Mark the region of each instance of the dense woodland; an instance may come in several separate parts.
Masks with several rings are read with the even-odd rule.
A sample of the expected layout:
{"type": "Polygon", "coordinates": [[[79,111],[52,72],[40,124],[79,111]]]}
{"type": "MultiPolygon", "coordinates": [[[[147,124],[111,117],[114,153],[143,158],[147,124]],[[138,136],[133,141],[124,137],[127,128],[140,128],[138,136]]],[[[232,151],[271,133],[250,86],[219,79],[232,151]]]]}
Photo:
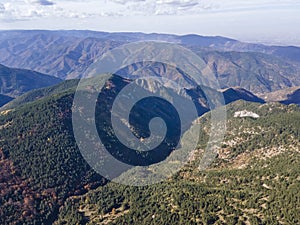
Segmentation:
{"type": "MultiPolygon", "coordinates": [[[[300,189],[300,176],[299,172],[300,158],[300,144],[299,140],[300,124],[300,111],[298,105],[285,106],[278,104],[269,104],[263,105],[239,101],[228,106],[228,129],[221,152],[227,151],[226,157],[220,153],[211,168],[203,172],[198,171],[199,157],[192,161],[171,179],[160,184],[144,187],[130,187],[111,183],[107,185],[80,197],[68,199],[60,210],[59,217],[55,224],[255,224],[267,224],[271,225],[282,224],[300,224],[300,197],[298,193],[300,189]],[[246,118],[233,118],[233,112],[244,109],[251,110],[260,114],[260,119],[246,118]],[[236,139],[241,140],[232,146],[227,145],[230,141],[236,139]],[[257,131],[251,135],[252,128],[257,131]]],[[[207,115],[202,118],[204,128],[208,125],[207,115]]],[[[199,147],[203,146],[206,139],[204,134],[199,143],[199,147]]]]}
{"type": "Polygon", "coordinates": [[[0,224],[9,224],[19,220],[19,224],[40,224],[43,222],[51,222],[55,217],[56,212],[66,197],[74,194],[83,193],[90,189],[91,187],[99,185],[105,182],[102,178],[92,171],[88,165],[81,156],[74,139],[72,135],[71,118],[72,93],[65,92],[24,106],[11,111],[3,111],[0,120],[0,145],[2,161],[6,166],[1,168],[1,173],[9,175],[2,176],[0,200],[1,204],[0,215],[0,224]],[[9,174],[12,169],[13,173],[9,174]]]}
{"type": "Polygon", "coordinates": [[[197,167],[208,136],[207,131],[209,127],[209,113],[200,118],[202,129],[199,145],[199,154],[195,153],[196,157],[173,177],[163,183],[144,187],[132,187],[109,183],[91,169],[82,157],[76,145],[72,132],[71,111],[74,89],[66,90],[62,88],[56,92],[52,90],[40,93],[35,97],[45,96],[41,99],[31,102],[32,98],[28,97],[30,102],[10,110],[2,111],[0,117],[0,224],[120,224],[270,224],[300,224],[300,176],[299,172],[300,158],[300,108],[295,105],[286,106],[279,104],[261,104],[239,101],[228,105],[228,128],[224,142],[217,158],[208,170],[200,172],[197,167]],[[261,118],[234,118],[233,113],[241,110],[248,110],[259,114],[261,118]]]}

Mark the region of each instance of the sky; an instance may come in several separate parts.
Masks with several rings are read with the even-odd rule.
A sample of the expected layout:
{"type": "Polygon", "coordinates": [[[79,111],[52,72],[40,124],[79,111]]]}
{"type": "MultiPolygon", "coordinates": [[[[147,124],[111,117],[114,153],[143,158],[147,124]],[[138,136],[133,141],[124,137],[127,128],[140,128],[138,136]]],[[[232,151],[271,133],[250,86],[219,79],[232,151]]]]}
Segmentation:
{"type": "Polygon", "coordinates": [[[137,32],[135,31],[150,33],[195,34],[216,36],[217,35],[229,37],[244,41],[255,42],[260,42],[268,44],[295,45],[300,46],[300,0],[0,0],[0,29],[49,29],[53,30],[64,29],[84,29],[115,32],[128,31],[137,32]]]}

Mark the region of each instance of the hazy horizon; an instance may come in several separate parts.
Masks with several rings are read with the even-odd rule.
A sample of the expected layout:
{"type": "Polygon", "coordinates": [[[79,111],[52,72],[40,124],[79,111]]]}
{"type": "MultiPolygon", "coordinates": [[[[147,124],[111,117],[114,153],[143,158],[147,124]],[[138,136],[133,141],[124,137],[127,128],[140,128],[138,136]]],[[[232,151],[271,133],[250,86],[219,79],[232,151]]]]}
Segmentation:
{"type": "Polygon", "coordinates": [[[182,35],[187,34],[196,34],[206,36],[223,36],[243,41],[277,45],[295,45],[300,46],[300,30],[295,28],[300,27],[300,0],[283,0],[279,1],[269,0],[262,0],[242,1],[232,0],[222,1],[202,0],[203,1],[192,0],[88,0],[84,2],[67,0],[18,0],[14,1],[4,0],[0,0],[0,29],[9,30],[15,29],[30,30],[34,29],[53,30],[91,30],[109,32],[128,32],[161,33],[182,35]]]}

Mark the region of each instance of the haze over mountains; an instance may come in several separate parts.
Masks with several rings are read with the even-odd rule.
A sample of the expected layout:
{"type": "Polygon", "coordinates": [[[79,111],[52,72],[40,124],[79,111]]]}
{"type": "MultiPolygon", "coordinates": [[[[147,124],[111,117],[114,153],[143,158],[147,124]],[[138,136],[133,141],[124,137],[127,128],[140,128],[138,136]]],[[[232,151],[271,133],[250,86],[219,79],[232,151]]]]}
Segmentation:
{"type": "MultiPolygon", "coordinates": [[[[204,37],[196,35],[181,36],[161,34],[125,33],[111,33],[87,31],[0,31],[0,224],[54,224],[58,225],[95,224],[176,224],[187,225],[206,224],[275,225],[300,223],[299,211],[300,109],[296,104],[300,104],[300,48],[268,46],[244,43],[223,37],[204,37]],[[219,82],[222,89],[214,90],[197,84],[189,74],[174,66],[156,62],[146,62],[136,63],[122,69],[116,74],[105,74],[110,76],[97,97],[94,117],[97,131],[102,140],[106,140],[111,154],[121,160],[133,162],[134,157],[139,158],[139,165],[155,162],[161,157],[160,152],[154,154],[126,151],[115,135],[111,126],[111,112],[113,101],[121,90],[138,77],[149,76],[163,77],[174,81],[184,88],[174,91],[169,87],[161,87],[159,83],[145,80],[140,85],[147,93],[158,92],[168,99],[177,98],[186,100],[190,96],[199,114],[181,128],[169,104],[150,102],[151,111],[146,103],[138,105],[130,116],[130,121],[117,113],[117,119],[129,127],[141,141],[151,132],[147,122],[154,110],[155,117],[163,117],[170,134],[162,151],[175,139],[179,126],[187,136],[195,123],[200,125],[200,131],[197,146],[191,153],[187,162],[181,170],[163,182],[151,186],[135,187],[115,184],[95,172],[82,156],[75,138],[72,120],[74,112],[83,113],[82,108],[75,108],[73,100],[80,79],[91,64],[107,51],[122,44],[142,40],[171,41],[189,48],[208,64],[213,75],[219,82]],[[206,171],[198,170],[210,138],[212,116],[205,90],[209,90],[213,95],[224,96],[227,114],[225,137],[218,148],[213,162],[206,171]],[[240,119],[239,111],[249,115],[240,119]]],[[[147,166],[146,174],[155,177],[169,172],[179,160],[171,160],[161,172],[153,165],[147,166]]],[[[144,173],[140,175],[139,170],[130,169],[127,180],[143,179],[144,173]]],[[[96,140],[89,131],[81,130],[92,144],[96,140]]],[[[126,108],[127,102],[120,102],[120,109],[126,108]]],[[[93,118],[87,118],[87,122],[94,122],[93,118]]],[[[84,91],[90,95],[92,88],[84,91]]],[[[86,79],[87,85],[94,79],[86,79]]]]}
{"type": "Polygon", "coordinates": [[[189,35],[181,36],[162,34],[124,33],[113,33],[86,31],[0,31],[0,63],[7,66],[33,70],[63,79],[80,78],[89,66],[105,52],[120,45],[130,42],[147,40],[175,42],[189,48],[201,57],[212,69],[222,88],[235,87],[241,87],[256,94],[275,91],[295,86],[300,86],[300,48],[296,47],[286,47],[266,46],[259,44],[254,44],[244,43],[231,39],[220,37],[206,37],[195,35],[189,35]]]}

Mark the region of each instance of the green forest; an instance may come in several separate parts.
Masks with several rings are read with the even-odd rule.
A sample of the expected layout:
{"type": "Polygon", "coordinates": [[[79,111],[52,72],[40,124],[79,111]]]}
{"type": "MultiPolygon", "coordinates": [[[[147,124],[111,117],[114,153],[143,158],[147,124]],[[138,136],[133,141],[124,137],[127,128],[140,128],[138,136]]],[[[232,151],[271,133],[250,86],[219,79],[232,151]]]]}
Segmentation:
{"type": "Polygon", "coordinates": [[[231,224],[259,225],[300,224],[300,176],[299,172],[300,158],[300,108],[295,105],[286,106],[276,103],[263,104],[240,101],[232,103],[227,107],[228,115],[227,132],[218,155],[211,167],[203,172],[198,169],[202,151],[208,138],[209,122],[209,112],[200,118],[202,130],[198,148],[195,152],[196,157],[170,179],[158,184],[142,187],[131,187],[109,182],[92,170],[82,157],[76,144],[72,130],[72,105],[74,90],[71,83],[68,89],[63,87],[58,91],[50,90],[42,92],[34,92],[35,97],[28,96],[20,106],[4,110],[0,114],[0,163],[1,169],[0,206],[0,224],[64,224],[68,225],[83,224],[231,224]],[[247,110],[260,114],[260,118],[234,118],[234,111],[247,110]]]}

